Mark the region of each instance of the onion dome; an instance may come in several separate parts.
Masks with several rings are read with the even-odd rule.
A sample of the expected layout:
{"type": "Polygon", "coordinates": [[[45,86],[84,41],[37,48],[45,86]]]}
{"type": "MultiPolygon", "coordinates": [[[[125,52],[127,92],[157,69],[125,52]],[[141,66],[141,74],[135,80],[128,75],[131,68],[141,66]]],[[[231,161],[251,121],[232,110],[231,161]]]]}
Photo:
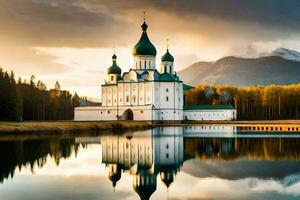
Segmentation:
{"type": "Polygon", "coordinates": [[[150,174],[148,175],[142,174],[144,175],[138,175],[134,178],[138,179],[134,181],[138,181],[138,184],[134,184],[134,189],[137,194],[138,194],[141,200],[149,200],[151,196],[156,190],[157,186],[156,181],[156,176],[155,174],[151,175],[150,174]]]}
{"type": "Polygon", "coordinates": [[[134,47],[132,52],[134,56],[137,55],[145,55],[156,56],[157,53],[156,49],[149,39],[147,33],[147,25],[144,20],[144,22],[141,26],[143,31],[142,35],[139,41],[134,47]]]}
{"type": "Polygon", "coordinates": [[[121,68],[117,65],[116,61],[117,57],[115,54],[112,56],[112,60],[113,62],[112,66],[108,68],[107,73],[108,74],[119,74],[120,76],[121,72],[121,68]]]}
{"type": "Polygon", "coordinates": [[[164,181],[164,183],[168,189],[169,187],[174,180],[174,176],[172,172],[172,171],[170,172],[161,172],[161,179],[163,183],[164,181]]]}
{"type": "Polygon", "coordinates": [[[172,62],[174,62],[174,57],[169,53],[169,49],[167,49],[167,52],[162,56],[161,61],[163,62],[167,61],[172,62]]]}
{"type": "Polygon", "coordinates": [[[110,166],[111,168],[109,172],[109,179],[111,180],[113,187],[115,187],[117,182],[120,180],[121,176],[121,169],[119,165],[117,165],[115,170],[113,167],[114,166],[110,166]]]}

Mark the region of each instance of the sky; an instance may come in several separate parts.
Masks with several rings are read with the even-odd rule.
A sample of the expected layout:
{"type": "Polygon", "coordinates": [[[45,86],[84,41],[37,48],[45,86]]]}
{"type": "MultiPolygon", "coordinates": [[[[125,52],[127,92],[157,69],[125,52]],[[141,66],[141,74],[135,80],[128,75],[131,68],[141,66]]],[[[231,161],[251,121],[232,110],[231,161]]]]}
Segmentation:
{"type": "Polygon", "coordinates": [[[16,75],[28,80],[31,75],[35,75],[37,80],[42,80],[49,88],[53,88],[56,81],[60,82],[62,88],[69,90],[73,93],[77,91],[80,96],[87,96],[97,100],[100,100],[100,87],[104,82],[106,69],[111,65],[111,56],[115,51],[118,57],[117,62],[124,72],[133,67],[132,49],[139,39],[141,34],[140,26],[143,21],[144,10],[146,14],[146,21],[148,25],[148,35],[158,51],[156,67],[159,67],[161,57],[166,50],[166,39],[169,39],[169,48],[175,59],[175,70],[179,71],[198,61],[214,61],[225,56],[253,57],[282,47],[300,51],[300,1],[296,0],[167,0],[130,0],[124,1],[106,0],[0,0],[0,66],[6,70],[13,70],[16,75]]]}

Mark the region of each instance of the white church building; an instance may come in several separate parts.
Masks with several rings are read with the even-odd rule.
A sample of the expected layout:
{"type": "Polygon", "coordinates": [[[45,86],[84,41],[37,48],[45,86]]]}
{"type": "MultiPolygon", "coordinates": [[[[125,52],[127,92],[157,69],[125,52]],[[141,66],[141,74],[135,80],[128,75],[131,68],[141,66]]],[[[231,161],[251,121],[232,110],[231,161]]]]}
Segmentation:
{"type": "Polygon", "coordinates": [[[204,105],[200,106],[184,105],[184,85],[174,70],[174,58],[170,53],[168,47],[165,54],[161,58],[160,70],[158,71],[156,65],[156,58],[157,52],[155,47],[148,38],[147,31],[148,25],[144,22],[142,25],[142,34],[140,39],[133,49],[134,68],[122,74],[121,68],[117,64],[117,57],[114,53],[112,57],[112,66],[107,69],[107,77],[104,84],[101,86],[102,92],[102,106],[88,106],[75,108],[75,121],[119,120],[145,120],[149,121],[158,120],[232,120],[236,119],[236,111],[232,105],[204,105]]]}

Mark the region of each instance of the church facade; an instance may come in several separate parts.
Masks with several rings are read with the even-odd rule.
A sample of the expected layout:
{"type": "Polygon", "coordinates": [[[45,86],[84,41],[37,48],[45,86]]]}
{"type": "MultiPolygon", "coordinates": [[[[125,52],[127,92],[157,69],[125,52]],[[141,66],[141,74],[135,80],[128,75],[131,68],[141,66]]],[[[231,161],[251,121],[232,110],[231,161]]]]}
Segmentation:
{"type": "Polygon", "coordinates": [[[236,111],[231,105],[213,106],[194,106],[184,105],[184,85],[174,70],[174,58],[167,47],[166,53],[161,57],[161,61],[159,71],[157,70],[156,61],[157,52],[155,47],[151,42],[146,31],[148,27],[144,20],[142,27],[142,34],[138,43],[134,46],[133,51],[134,67],[127,72],[122,73],[122,69],[117,64],[117,57],[114,53],[112,57],[112,66],[108,68],[105,83],[101,86],[102,92],[102,106],[79,107],[75,108],[75,121],[82,121],[109,120],[145,120],[149,121],[156,120],[232,120],[236,119],[236,111]]]}

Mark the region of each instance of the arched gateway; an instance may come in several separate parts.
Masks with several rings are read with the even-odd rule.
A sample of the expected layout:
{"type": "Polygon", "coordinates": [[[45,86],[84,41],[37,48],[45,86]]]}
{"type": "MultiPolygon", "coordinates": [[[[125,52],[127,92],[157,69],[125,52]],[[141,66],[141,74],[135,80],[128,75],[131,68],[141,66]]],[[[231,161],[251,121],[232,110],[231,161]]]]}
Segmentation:
{"type": "Polygon", "coordinates": [[[131,109],[127,109],[126,112],[125,110],[121,117],[121,120],[133,120],[134,119],[133,115],[133,111],[131,109]]]}

